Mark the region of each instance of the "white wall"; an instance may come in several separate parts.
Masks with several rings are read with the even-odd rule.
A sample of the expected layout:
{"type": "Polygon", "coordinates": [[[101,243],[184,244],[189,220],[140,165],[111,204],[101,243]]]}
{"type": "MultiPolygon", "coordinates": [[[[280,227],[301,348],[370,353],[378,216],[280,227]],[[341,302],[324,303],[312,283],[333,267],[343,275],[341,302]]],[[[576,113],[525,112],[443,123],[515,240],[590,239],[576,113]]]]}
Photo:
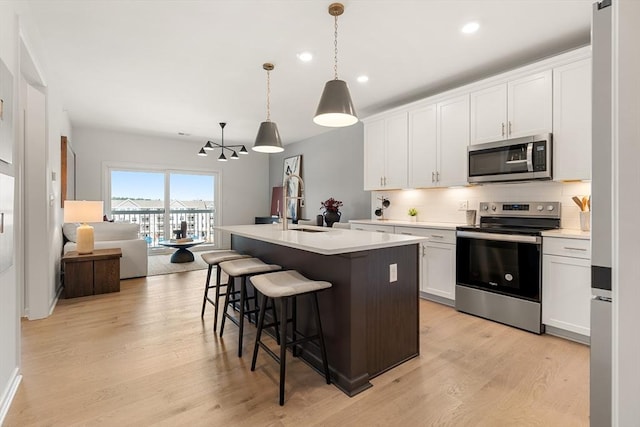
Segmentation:
{"type": "Polygon", "coordinates": [[[453,223],[465,223],[465,211],[458,209],[460,202],[467,201],[469,209],[478,210],[480,202],[499,201],[515,202],[520,201],[561,201],[561,228],[580,229],[579,208],[570,198],[574,196],[585,196],[590,194],[590,183],[573,182],[565,183],[545,181],[546,182],[534,182],[499,184],[487,184],[479,186],[456,188],[406,190],[386,191],[376,191],[371,194],[372,211],[366,218],[377,219],[373,212],[380,204],[379,197],[386,196],[392,204],[384,212],[385,219],[408,220],[407,212],[409,208],[416,208],[419,212],[417,221],[453,223]]]}
{"type": "MultiPolygon", "coordinates": [[[[0,425],[5,416],[14,393],[19,383],[20,339],[18,307],[18,290],[16,270],[16,260],[14,259],[14,265],[0,274],[0,425]]],[[[14,101],[18,94],[18,78],[17,41],[18,27],[13,5],[6,2],[0,2],[0,56],[13,75],[14,87],[14,101]]],[[[0,162],[0,173],[15,176],[16,167],[0,162]]],[[[5,108],[13,108],[13,117],[17,119],[17,102],[12,106],[5,106],[5,108]]],[[[17,126],[14,121],[14,134],[17,126]]],[[[20,213],[14,210],[16,216],[20,213]]]]}
{"type": "MultiPolygon", "coordinates": [[[[321,213],[320,209],[320,203],[332,197],[343,202],[341,222],[346,222],[350,219],[368,217],[370,208],[369,193],[364,191],[363,158],[364,143],[363,124],[360,122],[353,126],[335,129],[297,143],[286,145],[284,152],[270,156],[270,186],[282,186],[283,170],[283,160],[288,157],[302,154],[302,177],[305,183],[305,206],[301,211],[301,218],[315,219],[316,215],[321,213]]],[[[262,215],[269,216],[269,210],[265,210],[262,215]]]]}
{"type": "MultiPolygon", "coordinates": [[[[241,156],[239,160],[218,163],[216,154],[205,157],[197,156],[197,152],[206,141],[196,142],[177,138],[173,139],[139,135],[87,128],[75,128],[72,142],[76,155],[77,199],[104,200],[109,196],[101,193],[104,187],[103,164],[108,163],[120,163],[137,164],[141,166],[154,165],[184,170],[194,170],[219,171],[221,184],[221,200],[219,205],[222,225],[253,224],[255,216],[261,216],[269,210],[270,192],[267,180],[269,173],[269,161],[267,155],[251,151],[249,155],[241,156]]],[[[248,148],[253,144],[247,143],[248,148]]]]}

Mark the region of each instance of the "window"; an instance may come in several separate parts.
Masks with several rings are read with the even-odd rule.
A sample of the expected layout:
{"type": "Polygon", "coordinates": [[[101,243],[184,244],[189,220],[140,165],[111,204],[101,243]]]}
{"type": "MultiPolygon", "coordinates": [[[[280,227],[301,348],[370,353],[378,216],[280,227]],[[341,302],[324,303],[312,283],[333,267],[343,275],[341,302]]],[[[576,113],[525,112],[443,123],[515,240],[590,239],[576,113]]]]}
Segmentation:
{"type": "Polygon", "coordinates": [[[187,223],[187,236],[196,239],[202,239],[211,244],[215,244],[214,226],[218,223],[216,207],[218,178],[216,173],[203,173],[192,171],[181,171],[108,167],[108,193],[110,197],[107,203],[110,217],[117,221],[137,223],[140,227],[140,235],[146,239],[149,247],[158,247],[159,241],[175,237],[174,230],[180,230],[182,221],[187,223]]]}

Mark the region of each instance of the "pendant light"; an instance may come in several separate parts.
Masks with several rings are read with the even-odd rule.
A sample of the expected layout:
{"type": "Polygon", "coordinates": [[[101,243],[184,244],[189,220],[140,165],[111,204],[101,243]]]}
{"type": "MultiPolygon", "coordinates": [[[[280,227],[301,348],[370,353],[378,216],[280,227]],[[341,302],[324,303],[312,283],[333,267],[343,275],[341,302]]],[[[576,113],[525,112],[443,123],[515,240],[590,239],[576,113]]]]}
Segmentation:
{"type": "Polygon", "coordinates": [[[344,13],[344,6],[340,3],[334,3],[329,6],[328,12],[334,17],[334,79],[326,83],[313,120],[316,124],[329,127],[343,127],[352,125],[358,122],[356,114],[346,82],[338,79],[338,46],[337,42],[338,32],[338,16],[344,13]]]}
{"type": "Polygon", "coordinates": [[[270,71],[274,70],[274,65],[270,63],[263,63],[263,69],[267,71],[267,114],[266,121],[261,123],[257,134],[254,146],[251,148],[255,151],[265,153],[276,153],[284,151],[278,129],[276,123],[270,120],[270,71]]]}

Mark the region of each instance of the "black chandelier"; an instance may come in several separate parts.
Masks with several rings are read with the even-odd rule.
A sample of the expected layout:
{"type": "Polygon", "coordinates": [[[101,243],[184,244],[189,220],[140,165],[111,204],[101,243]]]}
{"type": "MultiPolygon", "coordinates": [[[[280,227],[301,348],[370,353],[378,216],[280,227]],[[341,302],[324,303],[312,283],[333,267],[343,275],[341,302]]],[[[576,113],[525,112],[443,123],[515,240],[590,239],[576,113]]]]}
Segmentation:
{"type": "Polygon", "coordinates": [[[231,159],[235,160],[239,159],[238,153],[244,155],[249,154],[244,145],[224,145],[224,128],[227,124],[221,121],[219,124],[222,130],[221,142],[220,144],[212,141],[207,141],[207,143],[202,147],[198,153],[199,156],[208,156],[207,151],[213,151],[216,147],[221,149],[221,153],[219,157],[218,156],[218,161],[226,161],[228,160],[225,154],[225,150],[231,151],[232,153],[230,156],[231,159]],[[235,150],[240,147],[238,151],[235,150]]]}

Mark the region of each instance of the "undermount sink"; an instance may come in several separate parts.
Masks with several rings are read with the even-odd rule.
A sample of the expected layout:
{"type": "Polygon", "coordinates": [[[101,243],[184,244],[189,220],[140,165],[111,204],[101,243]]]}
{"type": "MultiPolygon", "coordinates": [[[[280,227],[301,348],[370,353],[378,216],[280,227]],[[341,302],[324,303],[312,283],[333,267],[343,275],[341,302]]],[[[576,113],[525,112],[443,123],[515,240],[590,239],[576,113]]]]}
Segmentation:
{"type": "Polygon", "coordinates": [[[315,233],[322,232],[326,232],[327,230],[314,229],[308,228],[291,228],[288,230],[297,231],[308,232],[315,233]]]}

